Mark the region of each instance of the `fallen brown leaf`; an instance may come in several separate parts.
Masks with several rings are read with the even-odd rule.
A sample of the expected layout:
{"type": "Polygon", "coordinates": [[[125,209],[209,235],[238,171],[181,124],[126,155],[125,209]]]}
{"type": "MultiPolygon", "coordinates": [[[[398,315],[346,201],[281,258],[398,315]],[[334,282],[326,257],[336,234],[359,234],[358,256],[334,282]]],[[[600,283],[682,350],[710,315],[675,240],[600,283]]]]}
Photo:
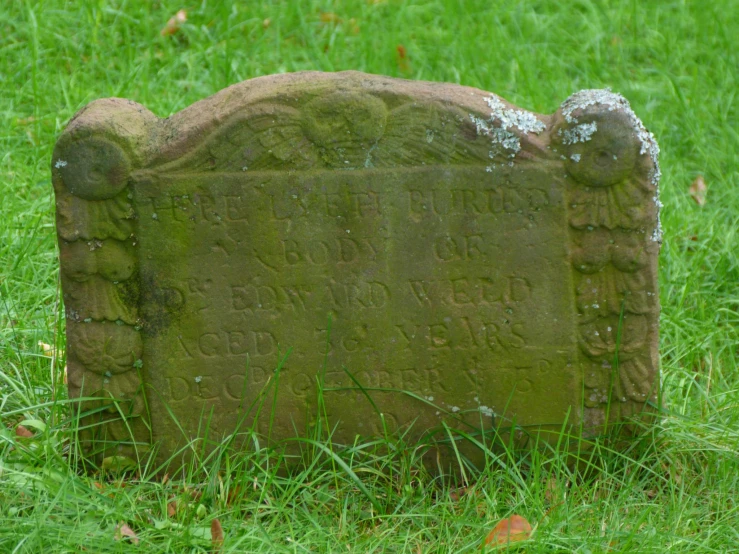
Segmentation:
{"type": "Polygon", "coordinates": [[[706,202],[707,186],[702,175],[698,175],[691,185],[689,189],[690,195],[696,203],[700,206],[704,206],[706,202]]]}
{"type": "Polygon", "coordinates": [[[211,522],[211,532],[212,544],[213,552],[216,553],[220,552],[223,545],[224,539],[224,535],[222,527],[220,521],[215,517],[211,522]]]}
{"type": "Polygon", "coordinates": [[[188,494],[192,500],[196,502],[200,500],[202,495],[202,491],[185,485],[182,489],[184,493],[188,494]]]}
{"type": "Polygon", "coordinates": [[[185,9],[180,9],[175,15],[170,18],[160,32],[161,36],[169,36],[173,35],[178,32],[182,23],[186,22],[187,18],[187,13],[185,9]]]}
{"type": "Polygon", "coordinates": [[[139,543],[139,539],[135,532],[124,522],[122,520],[117,527],[114,536],[115,540],[120,540],[124,538],[129,538],[133,544],[138,545],[139,543]]]}
{"type": "Polygon", "coordinates": [[[491,545],[496,547],[505,546],[511,543],[528,539],[531,535],[532,527],[526,519],[518,515],[512,515],[511,517],[501,520],[488,535],[485,540],[485,545],[491,545]]]}
{"type": "Polygon", "coordinates": [[[550,503],[558,499],[559,496],[558,491],[558,483],[556,478],[552,476],[549,476],[545,484],[544,493],[545,499],[550,503]]]}
{"type": "Polygon", "coordinates": [[[226,498],[226,504],[230,506],[236,504],[240,503],[245,497],[245,493],[239,485],[233,485],[228,491],[226,498]]]}
{"type": "Polygon", "coordinates": [[[404,45],[398,44],[396,47],[398,67],[401,72],[408,72],[410,68],[408,54],[407,50],[404,45]]]}
{"type": "Polygon", "coordinates": [[[467,487],[460,487],[458,488],[450,491],[449,495],[451,500],[454,502],[458,502],[467,492],[467,487]]]}
{"type": "Polygon", "coordinates": [[[320,15],[320,21],[324,23],[341,23],[341,18],[336,14],[332,12],[322,12],[320,15]]]}
{"type": "Polygon", "coordinates": [[[166,485],[170,478],[169,475],[169,473],[165,473],[165,474],[162,479],[162,486],[166,485]]]}
{"type": "Polygon", "coordinates": [[[31,431],[22,425],[21,426],[20,424],[16,426],[15,431],[16,436],[20,438],[31,438],[35,435],[31,431]]]}
{"type": "Polygon", "coordinates": [[[167,507],[167,513],[168,517],[173,518],[176,516],[177,512],[177,504],[175,500],[168,502],[167,507]]]}

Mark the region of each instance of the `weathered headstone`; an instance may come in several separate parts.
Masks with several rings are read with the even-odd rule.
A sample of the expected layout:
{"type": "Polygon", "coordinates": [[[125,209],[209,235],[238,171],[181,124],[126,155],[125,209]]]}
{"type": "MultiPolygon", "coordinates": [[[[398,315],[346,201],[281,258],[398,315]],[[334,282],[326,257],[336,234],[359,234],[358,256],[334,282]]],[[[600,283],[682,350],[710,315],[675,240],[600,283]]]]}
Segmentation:
{"type": "MultiPolygon", "coordinates": [[[[274,419],[263,415],[256,427],[273,440],[308,433],[317,414],[316,386],[321,380],[330,425],[339,423],[333,440],[347,443],[382,431],[382,422],[364,393],[369,394],[390,428],[412,427],[414,435],[463,421],[483,430],[515,424],[531,430],[592,429],[641,411],[657,394],[658,293],[656,269],[659,246],[657,145],[622,97],[604,90],[583,91],[570,97],[553,116],[543,116],[517,109],[490,93],[455,85],[405,81],[353,72],[330,74],[309,72],[260,78],[235,85],[164,120],[131,100],[100,99],[79,112],[59,139],[52,160],[67,329],[70,396],[100,398],[83,402],[86,444],[97,457],[157,444],[163,459],[207,426],[214,441],[250,423],[265,385],[277,385],[274,419]]],[[[272,392],[261,411],[272,412],[272,392]]]]}

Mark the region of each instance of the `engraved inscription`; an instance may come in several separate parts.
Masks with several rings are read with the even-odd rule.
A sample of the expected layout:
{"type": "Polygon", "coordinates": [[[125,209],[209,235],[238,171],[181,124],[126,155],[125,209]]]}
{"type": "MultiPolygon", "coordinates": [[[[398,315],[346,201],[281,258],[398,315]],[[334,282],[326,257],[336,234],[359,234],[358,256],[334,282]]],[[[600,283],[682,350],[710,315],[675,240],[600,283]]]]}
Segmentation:
{"type": "MultiPolygon", "coordinates": [[[[162,199],[147,194],[142,205],[157,207],[157,217],[142,217],[141,226],[152,229],[142,250],[177,268],[173,273],[189,276],[169,284],[184,292],[185,305],[172,332],[153,339],[169,357],[166,367],[186,367],[184,374],[169,373],[162,386],[172,404],[235,405],[254,399],[290,350],[279,379],[286,395],[283,410],[302,418],[287,398],[310,404],[314,399],[317,374],[321,373],[328,401],[355,398],[349,371],[361,385],[374,390],[383,409],[391,410],[390,391],[404,391],[435,400],[443,410],[506,410],[512,388],[522,395],[546,397],[546,374],[569,371],[576,343],[571,339],[574,322],[566,315],[573,305],[571,284],[551,258],[531,256],[527,251],[542,242],[564,259],[566,230],[563,197],[552,190],[532,187],[522,175],[501,179],[481,169],[474,174],[440,174],[431,169],[421,172],[430,187],[421,189],[411,184],[419,178],[420,169],[399,178],[383,171],[355,171],[351,177],[327,173],[294,183],[288,175],[222,177],[217,182],[205,177],[190,184],[197,194],[181,194],[175,181],[162,199]],[[158,247],[156,230],[165,220],[198,237],[193,249],[183,243],[179,251],[158,247]],[[456,186],[457,180],[481,183],[476,189],[456,186]],[[508,241],[518,235],[519,249],[510,249],[508,241]],[[560,351],[568,343],[572,350],[564,358],[560,351]],[[228,214],[227,201],[241,211],[228,214]],[[177,349],[168,347],[175,330],[177,349]],[[456,367],[454,380],[448,376],[448,367],[456,367]],[[454,382],[465,383],[464,394],[454,382]]],[[[352,416],[338,408],[331,412],[344,419],[352,416]]],[[[396,412],[396,425],[410,421],[396,412]]]]}

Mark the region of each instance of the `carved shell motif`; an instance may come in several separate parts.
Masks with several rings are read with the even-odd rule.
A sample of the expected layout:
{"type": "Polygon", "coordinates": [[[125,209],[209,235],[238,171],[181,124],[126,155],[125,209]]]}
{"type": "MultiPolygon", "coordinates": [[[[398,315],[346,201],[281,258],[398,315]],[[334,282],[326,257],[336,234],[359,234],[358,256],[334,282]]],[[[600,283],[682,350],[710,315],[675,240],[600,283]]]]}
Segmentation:
{"type": "Polygon", "coordinates": [[[88,371],[109,377],[134,370],[136,361],[141,359],[143,347],[140,333],[130,326],[107,323],[92,322],[90,323],[69,323],[67,333],[69,344],[69,353],[86,367],[88,371]]]}

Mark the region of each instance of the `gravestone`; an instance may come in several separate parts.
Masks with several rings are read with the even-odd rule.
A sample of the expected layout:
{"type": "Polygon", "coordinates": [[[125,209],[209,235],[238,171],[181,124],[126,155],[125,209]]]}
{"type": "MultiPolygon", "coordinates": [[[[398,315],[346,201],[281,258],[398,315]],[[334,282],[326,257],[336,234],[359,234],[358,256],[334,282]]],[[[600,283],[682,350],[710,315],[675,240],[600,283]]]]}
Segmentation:
{"type": "Polygon", "coordinates": [[[309,433],[316,422],[319,384],[334,442],[410,428],[412,438],[449,427],[486,430],[516,427],[535,434],[580,429],[590,433],[642,411],[656,398],[658,321],[657,258],[660,244],[657,145],[623,97],[603,89],[576,92],[548,117],[518,109],[490,93],[458,85],[415,82],[351,72],[331,74],[308,72],[259,78],[232,86],[164,120],[132,101],[111,98],[93,102],[76,115],[57,142],[52,161],[67,330],[70,397],[82,397],[82,439],[91,456],[139,453],[156,444],[162,460],[208,428],[210,441],[252,426],[272,441],[309,433]]]}

